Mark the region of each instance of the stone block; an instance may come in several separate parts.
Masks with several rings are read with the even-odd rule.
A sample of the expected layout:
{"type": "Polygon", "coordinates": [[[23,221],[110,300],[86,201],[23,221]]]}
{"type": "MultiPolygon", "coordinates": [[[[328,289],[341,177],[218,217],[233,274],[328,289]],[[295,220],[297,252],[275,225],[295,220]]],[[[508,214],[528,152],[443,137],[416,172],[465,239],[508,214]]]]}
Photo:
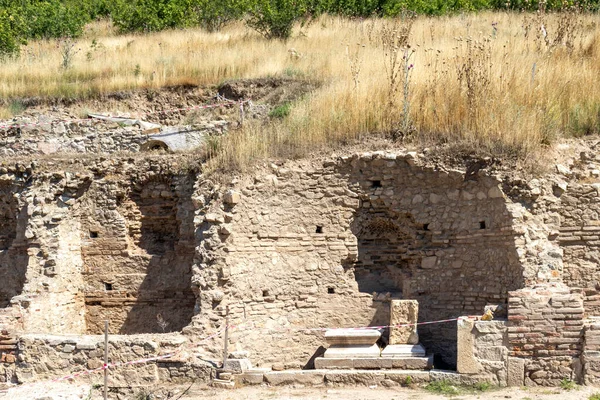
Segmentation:
{"type": "Polygon", "coordinates": [[[327,382],[341,384],[348,384],[377,385],[387,377],[384,372],[367,371],[353,370],[343,371],[329,371],[325,373],[325,381],[327,382]]]}
{"type": "Polygon", "coordinates": [[[508,351],[507,347],[503,346],[487,346],[480,348],[477,352],[477,357],[484,360],[493,361],[504,361],[508,355],[508,351]]]}
{"type": "Polygon", "coordinates": [[[507,386],[523,386],[524,382],[525,372],[525,360],[520,358],[514,357],[508,357],[508,365],[507,386]]]}
{"type": "Polygon", "coordinates": [[[400,344],[396,345],[389,345],[385,347],[382,351],[381,356],[388,358],[396,358],[419,357],[424,357],[426,354],[425,348],[420,344],[413,345],[403,344],[405,345],[400,344]]]}
{"type": "Polygon", "coordinates": [[[460,318],[457,323],[457,371],[462,374],[474,374],[479,373],[482,369],[481,365],[476,358],[474,353],[475,347],[475,337],[473,333],[473,329],[475,324],[474,320],[466,318],[460,318]]]}
{"type": "Polygon", "coordinates": [[[252,368],[251,363],[249,359],[227,359],[225,362],[224,369],[228,371],[239,374],[244,372],[252,368]]]}
{"type": "Polygon", "coordinates": [[[339,346],[343,345],[347,346],[356,345],[374,345],[381,336],[381,334],[378,330],[372,329],[328,329],[325,334],[325,339],[330,346],[339,346]]]}
{"type": "Polygon", "coordinates": [[[238,375],[234,375],[234,379],[239,382],[245,384],[254,385],[258,385],[263,383],[264,379],[264,372],[246,371],[245,373],[238,375]]]}
{"type": "Polygon", "coordinates": [[[373,358],[380,357],[381,351],[377,344],[361,346],[332,346],[327,349],[324,354],[324,358],[373,358]]]}
{"type": "Polygon", "coordinates": [[[354,367],[353,360],[355,359],[341,358],[329,358],[319,357],[315,359],[315,369],[351,369],[354,367]]]}
{"type": "Polygon", "coordinates": [[[420,383],[429,382],[430,378],[430,373],[426,371],[402,370],[395,370],[393,371],[385,371],[385,378],[399,383],[404,384],[408,382],[408,377],[410,377],[410,383],[420,383]]]}
{"type": "Polygon", "coordinates": [[[418,302],[415,300],[392,300],[390,308],[390,332],[389,343],[390,345],[401,344],[417,344],[419,341],[416,324],[418,320],[418,302]],[[398,325],[404,325],[406,324],[412,324],[408,326],[395,326],[398,325]]]}
{"type": "Polygon", "coordinates": [[[240,194],[234,190],[230,190],[225,193],[224,198],[224,202],[231,205],[235,205],[239,203],[240,201],[240,194]]]}
{"type": "Polygon", "coordinates": [[[353,360],[353,365],[354,369],[392,369],[392,359],[376,358],[358,358],[353,360]]]}
{"type": "Polygon", "coordinates": [[[324,381],[325,372],[317,370],[306,370],[304,371],[292,371],[270,372],[264,374],[265,380],[270,384],[275,385],[294,384],[317,385],[322,384],[324,381]]]}
{"type": "Polygon", "coordinates": [[[391,359],[392,364],[392,368],[396,369],[411,370],[428,370],[433,368],[433,355],[429,355],[431,356],[423,357],[397,358],[391,359]]]}
{"type": "Polygon", "coordinates": [[[211,386],[216,388],[229,389],[233,389],[235,386],[235,382],[226,380],[215,379],[211,382],[211,386]]]}

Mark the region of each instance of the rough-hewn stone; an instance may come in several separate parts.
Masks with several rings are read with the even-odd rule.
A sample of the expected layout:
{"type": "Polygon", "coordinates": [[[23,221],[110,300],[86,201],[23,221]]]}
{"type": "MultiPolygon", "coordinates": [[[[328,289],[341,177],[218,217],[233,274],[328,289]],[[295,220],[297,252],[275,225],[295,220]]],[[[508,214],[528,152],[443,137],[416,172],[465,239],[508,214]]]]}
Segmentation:
{"type": "Polygon", "coordinates": [[[390,321],[391,328],[390,329],[389,344],[415,344],[419,343],[419,337],[417,331],[418,314],[419,306],[417,301],[413,300],[391,300],[390,321]]]}

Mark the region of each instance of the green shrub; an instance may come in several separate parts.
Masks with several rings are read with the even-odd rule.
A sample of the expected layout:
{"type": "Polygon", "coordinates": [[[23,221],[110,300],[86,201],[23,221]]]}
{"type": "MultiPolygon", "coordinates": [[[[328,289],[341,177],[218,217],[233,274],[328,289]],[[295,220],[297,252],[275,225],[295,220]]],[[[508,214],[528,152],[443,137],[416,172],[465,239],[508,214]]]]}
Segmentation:
{"type": "Polygon", "coordinates": [[[31,0],[24,10],[24,17],[27,22],[26,34],[27,38],[41,39],[67,37],[76,37],[81,35],[84,26],[89,20],[89,15],[80,7],[76,3],[72,3],[56,0],[45,0],[43,1],[31,0]]]}
{"type": "Polygon", "coordinates": [[[20,45],[24,43],[20,32],[23,28],[23,23],[19,14],[12,14],[8,9],[0,9],[0,57],[3,57],[16,54],[19,52],[20,45]]]}
{"type": "Polygon", "coordinates": [[[600,400],[600,393],[596,393],[589,396],[588,400],[600,400]]]}
{"type": "Polygon", "coordinates": [[[224,0],[220,1],[210,0],[194,0],[192,6],[192,10],[194,25],[197,25],[211,32],[219,30],[226,24],[231,21],[240,19],[250,10],[250,3],[245,0],[224,0]]]}
{"type": "Polygon", "coordinates": [[[291,103],[287,102],[284,103],[276,107],[269,113],[269,117],[282,119],[286,117],[290,114],[291,110],[291,103]]]}
{"type": "Polygon", "coordinates": [[[306,0],[257,0],[250,9],[247,24],[268,39],[288,39],[291,35],[294,23],[307,17],[309,9],[306,0]]]}

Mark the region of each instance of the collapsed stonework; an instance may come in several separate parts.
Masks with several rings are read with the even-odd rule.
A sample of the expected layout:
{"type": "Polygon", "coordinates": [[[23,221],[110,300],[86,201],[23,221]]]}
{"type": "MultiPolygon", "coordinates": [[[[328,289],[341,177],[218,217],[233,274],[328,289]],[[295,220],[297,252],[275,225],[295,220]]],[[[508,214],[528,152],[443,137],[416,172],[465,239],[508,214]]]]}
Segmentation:
{"type": "MultiPolygon", "coordinates": [[[[598,379],[596,323],[589,319],[599,310],[596,266],[599,185],[590,181],[588,164],[572,164],[543,179],[526,182],[486,171],[452,169],[430,163],[425,155],[401,151],[366,153],[328,159],[317,165],[311,160],[269,165],[256,173],[220,183],[206,178],[186,159],[171,155],[78,159],[60,163],[45,161],[5,165],[0,171],[0,305],[2,367],[0,380],[16,384],[97,366],[104,320],[109,320],[114,360],[164,354],[178,348],[176,362],[128,372],[128,385],[173,380],[175,376],[210,379],[212,367],[203,360],[220,358],[226,316],[235,328],[229,334],[230,350],[246,353],[255,366],[279,369],[312,368],[325,343],[322,331],[316,329],[389,325],[392,300],[418,300],[418,322],[453,319],[449,322],[418,326],[418,338],[434,359],[434,368],[455,368],[463,379],[486,380],[501,385],[551,385],[565,378],[593,384],[598,379]],[[466,317],[483,315],[487,307],[496,310],[493,322],[466,317]],[[68,362],[57,366],[45,362],[57,352],[68,362]]],[[[317,380],[327,380],[327,373],[318,372],[317,380]]],[[[390,333],[385,329],[380,340],[387,341],[390,333]]]]}

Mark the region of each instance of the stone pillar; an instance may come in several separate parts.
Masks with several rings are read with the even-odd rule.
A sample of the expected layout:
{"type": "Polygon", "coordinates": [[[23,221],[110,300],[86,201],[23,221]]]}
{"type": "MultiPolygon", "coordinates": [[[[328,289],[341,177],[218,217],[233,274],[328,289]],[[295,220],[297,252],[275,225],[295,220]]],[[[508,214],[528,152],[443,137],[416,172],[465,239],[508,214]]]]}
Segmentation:
{"type": "Polygon", "coordinates": [[[475,322],[474,320],[466,318],[462,318],[458,320],[457,327],[457,372],[465,374],[475,374],[481,371],[481,365],[476,358],[474,353],[475,347],[473,330],[475,322]]]}
{"type": "Polygon", "coordinates": [[[419,344],[419,339],[416,324],[418,320],[418,300],[391,300],[390,321],[391,326],[390,330],[389,343],[390,345],[403,344],[419,344]],[[409,326],[396,327],[395,325],[401,325],[403,324],[413,324],[409,326]]]}

